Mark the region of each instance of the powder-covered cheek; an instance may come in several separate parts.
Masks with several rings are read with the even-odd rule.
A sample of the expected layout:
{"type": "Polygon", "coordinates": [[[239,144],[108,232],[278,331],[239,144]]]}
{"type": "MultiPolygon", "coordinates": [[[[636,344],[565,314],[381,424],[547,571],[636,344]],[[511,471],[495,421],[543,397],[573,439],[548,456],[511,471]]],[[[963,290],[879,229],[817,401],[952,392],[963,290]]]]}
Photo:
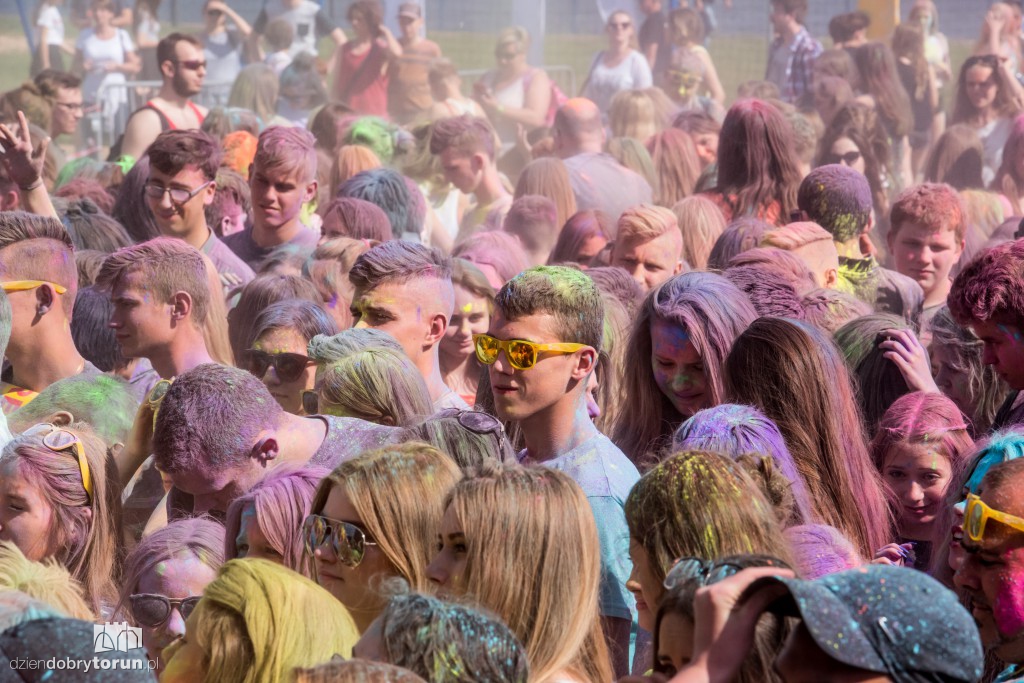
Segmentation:
{"type": "Polygon", "coordinates": [[[998,580],[998,591],[992,603],[993,616],[998,630],[1003,637],[1017,637],[1024,632],[1024,567],[1017,567],[1000,573],[998,580]]]}

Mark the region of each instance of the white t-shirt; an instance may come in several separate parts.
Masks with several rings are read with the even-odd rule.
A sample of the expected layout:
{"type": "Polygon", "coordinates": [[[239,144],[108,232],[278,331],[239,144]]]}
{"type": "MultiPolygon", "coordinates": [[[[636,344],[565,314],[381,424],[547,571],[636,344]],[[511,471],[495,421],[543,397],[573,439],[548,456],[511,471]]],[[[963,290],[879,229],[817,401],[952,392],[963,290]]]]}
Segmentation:
{"type": "Polygon", "coordinates": [[[997,118],[977,130],[983,145],[984,155],[983,180],[986,186],[992,182],[1002,163],[1003,151],[1013,128],[1013,119],[1007,118],[997,118]]]}
{"type": "MultiPolygon", "coordinates": [[[[114,36],[105,40],[97,37],[93,29],[86,29],[80,34],[75,47],[82,52],[83,61],[92,63],[92,67],[87,73],[82,85],[83,98],[87,102],[95,102],[101,84],[125,82],[125,75],[121,72],[106,72],[104,65],[110,63],[123,65],[126,61],[126,54],[136,50],[129,34],[121,29],[116,29],[114,36]]],[[[104,110],[119,106],[128,96],[122,89],[109,91],[110,100],[104,99],[104,110]]]]}
{"type": "Polygon", "coordinates": [[[620,91],[632,89],[644,89],[652,86],[652,74],[646,58],[636,50],[632,50],[623,61],[613,67],[606,66],[603,61],[603,53],[599,54],[593,64],[583,96],[594,102],[602,112],[606,112],[613,97],[620,91]]]}
{"type": "Polygon", "coordinates": [[[294,27],[295,33],[290,51],[292,58],[300,52],[305,52],[317,55],[317,42],[319,38],[329,35],[336,27],[321,7],[311,0],[304,0],[295,7],[284,7],[282,0],[269,0],[259,14],[253,27],[256,32],[262,34],[270,20],[284,18],[294,27]]]}
{"type": "MultiPolygon", "coordinates": [[[[47,45],[62,45],[65,37],[64,22],[57,7],[50,5],[46,5],[41,8],[35,27],[42,29],[43,28],[47,29],[47,34],[46,39],[47,45]]],[[[39,32],[37,32],[37,40],[39,36],[39,32]]]]}

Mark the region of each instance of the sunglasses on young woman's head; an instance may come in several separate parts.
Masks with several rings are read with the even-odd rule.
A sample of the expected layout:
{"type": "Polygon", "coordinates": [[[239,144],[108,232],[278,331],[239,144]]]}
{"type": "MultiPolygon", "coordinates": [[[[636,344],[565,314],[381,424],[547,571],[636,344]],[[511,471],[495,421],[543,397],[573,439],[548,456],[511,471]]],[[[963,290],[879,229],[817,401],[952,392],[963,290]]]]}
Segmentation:
{"type": "Polygon", "coordinates": [[[183,620],[187,619],[201,599],[201,596],[192,596],[181,599],[172,599],[160,594],[133,594],[128,597],[135,622],[141,626],[152,628],[160,627],[168,621],[174,608],[178,608],[183,620]]]}
{"type": "Polygon", "coordinates": [[[513,368],[520,370],[527,370],[535,365],[541,352],[554,353],[565,355],[573,353],[581,349],[586,348],[586,344],[572,343],[552,343],[540,344],[524,340],[500,340],[485,334],[475,334],[473,338],[476,357],[482,364],[491,365],[497,361],[500,352],[504,350],[509,362],[513,368]]]}
{"type": "Polygon", "coordinates": [[[305,355],[293,353],[269,353],[255,349],[250,349],[244,352],[244,360],[246,369],[255,376],[262,379],[270,367],[274,367],[278,377],[283,382],[292,382],[298,380],[306,368],[317,363],[305,355]]]}
{"type": "MultiPolygon", "coordinates": [[[[719,561],[710,561],[697,557],[690,556],[678,558],[666,576],[663,585],[666,590],[670,590],[687,582],[696,581],[699,587],[715,584],[741,571],[747,567],[734,563],[719,561]]],[[[765,557],[758,566],[789,568],[788,564],[779,559],[765,557]]]]}
{"type": "Polygon", "coordinates": [[[90,468],[85,453],[84,445],[77,435],[72,432],[49,423],[39,423],[22,432],[22,436],[40,438],[44,446],[51,451],[58,454],[71,451],[77,459],[83,486],[89,502],[91,505],[93,494],[93,487],[90,468]]]}
{"type": "Polygon", "coordinates": [[[303,538],[306,551],[311,555],[330,539],[332,549],[339,562],[351,568],[357,567],[364,558],[366,546],[376,546],[376,542],[368,539],[365,531],[354,524],[338,520],[334,520],[318,514],[309,514],[303,524],[303,538]]]}

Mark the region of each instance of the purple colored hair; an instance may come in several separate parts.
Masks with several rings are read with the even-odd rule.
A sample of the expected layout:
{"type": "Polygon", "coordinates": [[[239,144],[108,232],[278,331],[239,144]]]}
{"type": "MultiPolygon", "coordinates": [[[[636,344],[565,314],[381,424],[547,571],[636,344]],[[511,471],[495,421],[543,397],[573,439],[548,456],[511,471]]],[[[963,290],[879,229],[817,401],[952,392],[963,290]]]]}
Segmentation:
{"type": "Polygon", "coordinates": [[[811,580],[827,575],[859,567],[864,563],[853,544],[835,527],[822,524],[806,524],[794,526],[784,530],[783,534],[789,542],[797,573],[802,579],[811,580]]]}
{"type": "Polygon", "coordinates": [[[806,521],[814,519],[806,485],[786,445],[783,437],[775,423],[754,407],[736,404],[723,404],[699,411],[683,423],[676,431],[673,437],[672,451],[707,450],[723,454],[734,460],[746,454],[768,455],[779,470],[792,483],[792,492],[802,520],[806,521]]]}

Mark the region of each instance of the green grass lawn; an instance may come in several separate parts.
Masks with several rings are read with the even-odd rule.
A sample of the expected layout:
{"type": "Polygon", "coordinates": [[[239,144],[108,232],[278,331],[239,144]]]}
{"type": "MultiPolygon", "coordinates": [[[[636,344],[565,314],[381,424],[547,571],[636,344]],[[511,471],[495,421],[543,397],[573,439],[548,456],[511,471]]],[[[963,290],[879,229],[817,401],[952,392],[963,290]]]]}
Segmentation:
{"type": "MultiPolygon", "coordinates": [[[[730,99],[734,97],[738,86],[745,81],[763,78],[765,69],[767,42],[765,35],[724,36],[718,34],[712,44],[710,50],[725,90],[730,99]]],[[[605,37],[598,35],[547,35],[545,42],[545,63],[549,65],[568,66],[574,71],[577,88],[581,86],[595,53],[605,45],[605,37]]],[[[18,17],[4,15],[0,19],[0,93],[15,87],[27,79],[31,60],[18,17]]],[[[440,45],[444,53],[463,69],[485,69],[493,66],[494,36],[486,33],[432,32],[429,36],[440,45]]],[[[956,68],[969,54],[970,42],[952,42],[953,63],[956,68]]],[[[201,27],[192,23],[173,28],[165,22],[163,31],[168,34],[171,30],[198,31],[201,27]]],[[[67,41],[72,45],[77,33],[75,27],[67,23],[67,41]]],[[[576,94],[568,91],[568,79],[558,78],[569,97],[576,94]]],[[[325,57],[330,48],[327,40],[321,43],[325,57]]]]}

